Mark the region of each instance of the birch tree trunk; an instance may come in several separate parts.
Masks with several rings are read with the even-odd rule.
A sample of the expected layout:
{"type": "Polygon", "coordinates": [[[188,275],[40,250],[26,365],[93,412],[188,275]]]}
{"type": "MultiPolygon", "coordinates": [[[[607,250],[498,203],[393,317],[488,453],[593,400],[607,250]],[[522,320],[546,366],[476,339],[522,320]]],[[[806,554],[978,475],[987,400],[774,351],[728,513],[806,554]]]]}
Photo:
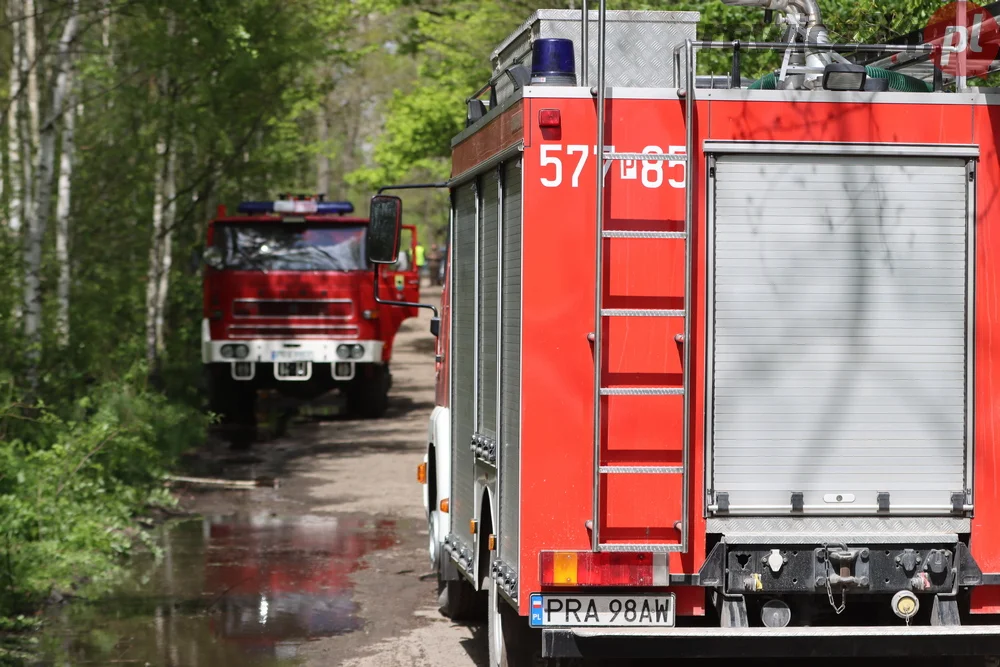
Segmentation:
{"type": "MultiPolygon", "coordinates": [[[[36,39],[36,9],[35,0],[22,0],[24,12],[23,17],[23,23],[25,54],[22,63],[22,67],[24,71],[23,79],[27,81],[27,103],[31,145],[32,151],[36,150],[40,144],[40,102],[38,80],[38,71],[41,64],[36,39]]],[[[73,13],[74,20],[76,11],[74,8],[73,13]]]]}
{"type": "Polygon", "coordinates": [[[59,270],[57,292],[57,331],[60,347],[69,347],[70,337],[70,297],[71,275],[70,231],[71,194],[73,163],[75,155],[75,123],[76,115],[72,68],[68,65],[67,86],[69,90],[63,122],[62,140],[57,191],[56,218],[56,253],[59,270]]]}
{"type": "Polygon", "coordinates": [[[317,142],[318,146],[316,162],[316,193],[330,197],[330,177],[331,165],[328,153],[329,149],[328,143],[329,139],[329,120],[326,105],[322,103],[316,112],[317,128],[317,142]]]}
{"type": "Polygon", "coordinates": [[[166,208],[164,212],[161,260],[159,270],[159,283],[156,296],[157,301],[156,306],[155,328],[156,350],[158,356],[165,350],[165,337],[164,326],[166,306],[169,289],[169,280],[172,262],[172,243],[173,229],[176,219],[177,202],[176,197],[176,153],[175,144],[172,140],[167,146],[166,167],[164,177],[164,197],[166,201],[166,208]]]}
{"type": "MultiPolygon", "coordinates": [[[[32,281],[30,274],[31,235],[36,228],[36,198],[35,176],[36,149],[39,145],[39,106],[36,62],[38,54],[35,33],[35,0],[19,0],[22,47],[19,64],[21,87],[21,112],[17,114],[20,140],[21,190],[21,226],[27,228],[24,239],[25,265],[22,287],[26,303],[37,291],[37,274],[32,281]]],[[[40,322],[25,304],[21,312],[22,322],[29,344],[37,334],[40,322]]],[[[28,350],[32,366],[36,363],[39,350],[28,350]]],[[[33,376],[30,383],[35,384],[33,376]]]]}
{"type": "Polygon", "coordinates": [[[41,310],[40,285],[43,241],[50,211],[54,181],[54,167],[58,124],[64,113],[69,79],[70,47],[76,35],[79,0],[73,0],[58,46],[55,77],[51,94],[51,110],[41,129],[39,146],[37,190],[31,214],[26,217],[24,301],[24,329],[28,350],[29,368],[28,375],[29,385],[34,389],[37,384],[37,366],[40,356],[41,334],[41,310]]]}
{"type": "Polygon", "coordinates": [[[160,301],[158,297],[163,250],[165,167],[165,158],[167,151],[166,139],[161,138],[157,145],[157,163],[154,178],[154,198],[152,216],[152,233],[147,273],[145,326],[146,330],[146,357],[149,371],[153,372],[157,359],[157,324],[158,316],[157,307],[160,301]]]}
{"type": "MultiPolygon", "coordinates": [[[[146,355],[149,373],[156,374],[159,355],[164,346],[163,328],[166,299],[169,282],[169,269],[172,259],[172,229],[176,208],[175,163],[172,130],[172,110],[168,110],[168,120],[157,144],[157,163],[154,178],[154,197],[152,221],[152,233],[147,274],[146,307],[146,355]]],[[[173,104],[170,94],[170,74],[165,68],[160,75],[158,97],[161,103],[173,104]]],[[[173,37],[175,29],[175,17],[168,15],[167,36],[173,37]]]]}
{"type": "Polygon", "coordinates": [[[11,26],[12,40],[12,55],[9,88],[9,103],[7,115],[8,147],[8,182],[10,190],[9,228],[12,236],[19,237],[21,228],[22,191],[21,182],[23,175],[20,164],[20,143],[19,116],[23,108],[21,71],[23,71],[22,60],[24,56],[21,35],[21,3],[17,0],[8,0],[7,9],[7,19],[11,26]]]}

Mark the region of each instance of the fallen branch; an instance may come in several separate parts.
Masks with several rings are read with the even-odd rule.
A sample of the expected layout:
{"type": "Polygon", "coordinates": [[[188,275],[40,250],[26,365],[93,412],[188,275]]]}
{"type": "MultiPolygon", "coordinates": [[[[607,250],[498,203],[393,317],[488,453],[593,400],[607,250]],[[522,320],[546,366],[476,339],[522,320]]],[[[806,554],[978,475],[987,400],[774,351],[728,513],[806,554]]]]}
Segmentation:
{"type": "Polygon", "coordinates": [[[201,478],[182,476],[176,476],[170,475],[165,478],[167,485],[176,484],[192,486],[197,486],[238,490],[245,490],[264,487],[277,487],[278,483],[277,479],[264,477],[253,480],[232,480],[213,478],[201,478]]]}

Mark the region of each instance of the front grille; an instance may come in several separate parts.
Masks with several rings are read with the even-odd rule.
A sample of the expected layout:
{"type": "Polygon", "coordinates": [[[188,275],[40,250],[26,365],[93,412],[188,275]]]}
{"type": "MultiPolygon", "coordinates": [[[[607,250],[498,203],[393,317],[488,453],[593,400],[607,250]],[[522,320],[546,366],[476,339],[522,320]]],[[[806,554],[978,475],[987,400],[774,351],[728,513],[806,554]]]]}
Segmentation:
{"type": "Polygon", "coordinates": [[[228,337],[232,339],[299,339],[322,338],[357,338],[359,334],[358,327],[351,325],[230,325],[228,329],[228,337]]]}
{"type": "Polygon", "coordinates": [[[353,313],[353,303],[349,300],[310,300],[304,299],[286,300],[238,299],[233,301],[233,317],[238,318],[262,318],[291,317],[333,319],[348,319],[353,313]]]}

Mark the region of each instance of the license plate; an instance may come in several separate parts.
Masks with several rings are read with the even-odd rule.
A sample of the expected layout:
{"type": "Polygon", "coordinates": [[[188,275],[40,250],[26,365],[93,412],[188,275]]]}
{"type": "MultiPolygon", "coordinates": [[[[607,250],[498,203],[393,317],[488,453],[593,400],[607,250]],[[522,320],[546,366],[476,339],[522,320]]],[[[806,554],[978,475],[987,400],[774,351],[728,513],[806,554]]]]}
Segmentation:
{"type": "Polygon", "coordinates": [[[300,350],[277,350],[271,352],[272,361],[311,361],[313,356],[312,351],[300,350]]]}
{"type": "Polygon", "coordinates": [[[533,594],[530,599],[530,626],[535,627],[673,627],[675,623],[675,595],[619,596],[615,595],[580,596],[533,594]]]}

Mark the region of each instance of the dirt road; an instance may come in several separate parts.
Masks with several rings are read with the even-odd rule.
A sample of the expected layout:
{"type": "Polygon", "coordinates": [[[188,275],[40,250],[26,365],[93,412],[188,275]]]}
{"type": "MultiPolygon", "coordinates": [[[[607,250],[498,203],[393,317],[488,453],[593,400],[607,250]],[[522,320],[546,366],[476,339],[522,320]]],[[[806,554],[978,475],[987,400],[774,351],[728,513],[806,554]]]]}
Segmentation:
{"type": "MultiPolygon", "coordinates": [[[[368,552],[350,576],[360,629],[332,637],[316,638],[299,646],[296,656],[307,665],[372,667],[473,666],[486,664],[485,627],[456,625],[441,617],[436,608],[436,586],[427,555],[427,533],[420,488],[414,474],[423,456],[428,419],[434,403],[434,340],[429,331],[430,312],[422,309],[420,318],[406,321],[397,338],[392,363],[393,384],[389,411],[384,419],[368,421],[340,419],[291,424],[283,437],[255,448],[249,464],[252,470],[237,471],[230,461],[226,466],[226,474],[274,475],[281,484],[277,490],[261,490],[242,495],[224,492],[186,496],[184,502],[190,510],[209,515],[270,513],[280,517],[307,516],[363,516],[373,523],[393,522],[395,542],[390,548],[368,552]]],[[[436,294],[424,294],[429,302],[436,301],[436,294]]]]}
{"type": "Polygon", "coordinates": [[[362,631],[320,640],[304,645],[300,654],[308,665],[342,665],[354,667],[420,667],[443,666],[462,667],[486,664],[485,627],[457,625],[440,616],[436,608],[436,584],[427,555],[427,532],[420,486],[416,483],[415,472],[425,450],[428,419],[434,404],[434,339],[429,333],[430,312],[422,309],[420,319],[407,321],[397,339],[392,366],[393,386],[389,413],[384,421],[329,423],[294,431],[295,448],[308,455],[289,462],[285,472],[286,488],[297,485],[296,497],[314,512],[361,512],[393,517],[400,523],[395,548],[373,553],[355,577],[355,598],[365,625],[362,631]]]}

